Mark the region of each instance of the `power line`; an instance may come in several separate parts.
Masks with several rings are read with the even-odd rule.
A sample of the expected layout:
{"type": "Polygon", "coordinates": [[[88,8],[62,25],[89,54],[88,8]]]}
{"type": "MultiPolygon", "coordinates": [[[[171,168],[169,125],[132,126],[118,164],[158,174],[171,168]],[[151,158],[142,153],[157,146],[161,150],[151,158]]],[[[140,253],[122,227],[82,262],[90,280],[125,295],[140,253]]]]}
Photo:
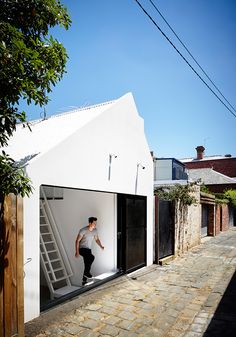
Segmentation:
{"type": "Polygon", "coordinates": [[[171,45],[176,51],[180,56],[187,64],[191,69],[199,78],[207,87],[215,96],[225,107],[236,119],[236,115],[214,91],[198,73],[188,61],[177,48],[168,37],[157,24],[153,18],[150,15],[144,8],[140,3],[138,0],[134,0],[139,6],[142,10],[148,17],[152,22],[165,38],[171,45]]]}
{"type": "Polygon", "coordinates": [[[191,57],[211,83],[218,92],[224,99],[235,112],[236,112],[236,110],[226,98],[220,90],[214,83],[210,77],[209,76],[196,59],[192,54],[187,47],[182,41],[171,26],[170,25],[157,7],[152,0],[149,0],[149,1],[158,13],[162,18],[167,25],[185,49],[191,57]]]}

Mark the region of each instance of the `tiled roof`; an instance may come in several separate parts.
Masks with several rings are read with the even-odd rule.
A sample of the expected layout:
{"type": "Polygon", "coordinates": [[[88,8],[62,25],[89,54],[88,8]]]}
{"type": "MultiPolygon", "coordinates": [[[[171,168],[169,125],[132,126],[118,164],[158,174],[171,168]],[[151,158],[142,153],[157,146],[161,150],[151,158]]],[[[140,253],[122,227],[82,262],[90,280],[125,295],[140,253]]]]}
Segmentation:
{"type": "Polygon", "coordinates": [[[205,185],[226,184],[236,184],[236,179],[232,178],[229,177],[216,171],[211,168],[201,168],[197,169],[189,169],[188,171],[189,179],[193,180],[191,181],[196,181],[200,179],[205,185]]]}

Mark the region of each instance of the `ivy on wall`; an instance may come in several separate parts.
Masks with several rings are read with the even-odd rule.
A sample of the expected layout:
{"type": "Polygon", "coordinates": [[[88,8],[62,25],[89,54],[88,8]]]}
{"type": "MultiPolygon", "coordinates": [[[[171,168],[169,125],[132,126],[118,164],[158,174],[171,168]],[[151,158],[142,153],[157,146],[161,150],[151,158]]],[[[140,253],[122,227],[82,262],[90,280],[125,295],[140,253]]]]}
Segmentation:
{"type": "Polygon", "coordinates": [[[229,203],[234,207],[236,207],[236,191],[235,189],[231,189],[224,192],[224,194],[225,198],[228,199],[229,203]]]}
{"type": "Polygon", "coordinates": [[[201,192],[209,193],[210,194],[215,195],[216,199],[216,203],[221,204],[229,204],[234,207],[236,207],[236,189],[232,189],[226,190],[222,193],[215,193],[210,191],[208,187],[206,187],[203,183],[200,187],[201,192]]]}
{"type": "Polygon", "coordinates": [[[194,186],[197,184],[193,183],[188,184],[184,185],[177,184],[173,186],[164,187],[156,188],[154,192],[154,194],[158,196],[160,199],[165,200],[175,201],[179,201],[180,205],[184,206],[185,205],[191,205],[197,202],[196,198],[191,194],[194,192],[194,186]]]}

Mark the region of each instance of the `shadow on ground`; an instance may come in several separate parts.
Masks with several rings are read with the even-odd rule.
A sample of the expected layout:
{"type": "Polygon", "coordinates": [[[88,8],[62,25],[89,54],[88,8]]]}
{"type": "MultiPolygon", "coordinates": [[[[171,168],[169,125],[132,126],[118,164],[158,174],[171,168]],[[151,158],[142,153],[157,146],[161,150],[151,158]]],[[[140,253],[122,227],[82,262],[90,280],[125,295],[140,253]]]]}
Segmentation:
{"type": "Polygon", "coordinates": [[[223,296],[217,308],[211,321],[208,326],[208,327],[203,336],[204,337],[232,337],[236,336],[236,272],[235,272],[229,283],[223,296]]]}

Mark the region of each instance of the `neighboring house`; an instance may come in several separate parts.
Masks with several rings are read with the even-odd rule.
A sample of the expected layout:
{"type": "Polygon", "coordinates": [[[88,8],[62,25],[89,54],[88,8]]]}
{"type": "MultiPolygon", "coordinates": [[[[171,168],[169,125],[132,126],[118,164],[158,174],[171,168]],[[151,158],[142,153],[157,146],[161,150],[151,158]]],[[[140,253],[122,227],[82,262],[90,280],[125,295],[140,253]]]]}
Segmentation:
{"type": "Polygon", "coordinates": [[[204,183],[205,186],[208,187],[209,191],[214,192],[223,192],[224,190],[231,189],[236,189],[236,179],[232,178],[229,177],[223,174],[218,172],[211,168],[200,168],[198,169],[189,169],[188,173],[189,177],[190,180],[195,181],[199,181],[200,183],[204,183]]]}
{"type": "Polygon", "coordinates": [[[222,192],[227,189],[236,189],[236,157],[232,157],[228,154],[224,156],[205,156],[204,152],[205,148],[202,146],[197,146],[196,148],[197,154],[196,158],[186,158],[180,160],[185,166],[188,171],[189,176],[197,180],[201,178],[202,183],[203,183],[208,187],[210,191],[215,192],[222,192]]]}
{"type": "MultiPolygon", "coordinates": [[[[176,256],[186,251],[190,248],[199,244],[201,237],[200,224],[201,220],[200,205],[200,193],[199,186],[195,186],[193,194],[197,202],[191,206],[179,207],[179,203],[176,199],[175,202],[165,200],[161,200],[155,195],[155,250],[155,262],[162,263],[169,257],[176,256]]],[[[160,188],[165,189],[177,185],[188,185],[188,177],[185,170],[185,165],[175,158],[155,158],[152,152],[154,167],[154,190],[160,188]]]]}
{"type": "Polygon", "coordinates": [[[186,184],[188,178],[185,169],[185,165],[178,160],[174,158],[161,158],[153,157],[154,167],[154,186],[172,185],[177,183],[180,184],[186,184]]]}
{"type": "MultiPolygon", "coordinates": [[[[227,190],[232,189],[236,189],[236,158],[229,154],[222,156],[205,156],[204,152],[205,148],[202,146],[197,146],[196,149],[197,153],[195,158],[191,158],[181,159],[181,162],[184,163],[187,169],[190,181],[198,181],[206,186],[210,192],[217,193],[222,193],[227,190]]],[[[236,217],[235,210],[231,206],[218,204],[210,198],[201,196],[202,210],[202,231],[205,227],[205,233],[212,235],[218,234],[221,230],[227,230],[230,225],[233,226],[236,222],[236,217]]]]}
{"type": "Polygon", "coordinates": [[[30,197],[24,199],[24,247],[25,275],[24,284],[25,322],[40,315],[40,306],[47,301],[51,303],[79,294],[83,289],[81,285],[83,266],[82,259],[75,258],[75,240],[80,228],[87,225],[88,216],[95,216],[99,219],[97,226],[100,238],[105,247],[104,252],[94,244],[93,251],[96,258],[91,271],[97,277],[93,286],[121,273],[126,273],[153,263],[153,163],[144,132],[144,121],[138,114],[132,94],[129,93],[116,100],[39,120],[30,123],[32,132],[18,124],[17,129],[10,141],[7,151],[15,160],[25,165],[25,170],[32,182],[34,189],[30,197]]]}

